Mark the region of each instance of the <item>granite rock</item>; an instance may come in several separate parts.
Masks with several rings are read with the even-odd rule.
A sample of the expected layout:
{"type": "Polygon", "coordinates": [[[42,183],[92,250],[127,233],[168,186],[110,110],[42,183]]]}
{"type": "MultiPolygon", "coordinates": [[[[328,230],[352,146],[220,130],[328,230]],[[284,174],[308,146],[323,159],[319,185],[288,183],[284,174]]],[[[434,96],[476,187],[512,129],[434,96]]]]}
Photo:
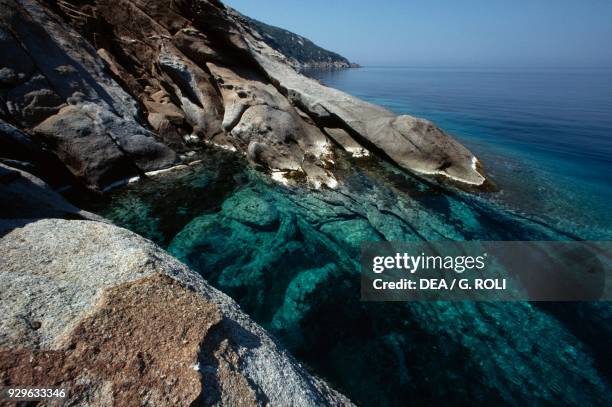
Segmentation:
{"type": "Polygon", "coordinates": [[[325,405],[351,405],[349,400],[309,373],[257,324],[244,314],[233,300],[210,286],[204,279],[151,242],[130,232],[107,223],[70,205],[34,176],[5,167],[0,167],[2,217],[0,221],[0,313],[0,380],[6,385],[60,385],[71,389],[66,405],[142,405],[289,405],[302,406],[325,405]]]}
{"type": "MultiPolygon", "coordinates": [[[[15,59],[0,66],[0,80],[7,89],[3,96],[2,110],[6,112],[8,121],[41,141],[83,185],[96,190],[103,190],[134,174],[167,168],[178,163],[177,151],[183,161],[193,160],[186,153],[203,151],[206,145],[215,145],[244,154],[254,166],[284,183],[301,179],[314,188],[335,188],[342,180],[334,166],[334,154],[330,137],[354,155],[378,154],[406,170],[477,188],[487,186],[481,163],[472,153],[431,123],[407,116],[398,116],[384,109],[323,85],[296,72],[296,59],[271,47],[248,19],[218,2],[205,0],[172,2],[131,0],[61,1],[55,6],[36,0],[3,0],[0,4],[0,48],[15,55],[15,59]],[[68,127],[63,133],[67,115],[78,126],[88,121],[95,131],[85,132],[68,127]]],[[[310,46],[305,40],[295,37],[304,49],[310,46]]]]}

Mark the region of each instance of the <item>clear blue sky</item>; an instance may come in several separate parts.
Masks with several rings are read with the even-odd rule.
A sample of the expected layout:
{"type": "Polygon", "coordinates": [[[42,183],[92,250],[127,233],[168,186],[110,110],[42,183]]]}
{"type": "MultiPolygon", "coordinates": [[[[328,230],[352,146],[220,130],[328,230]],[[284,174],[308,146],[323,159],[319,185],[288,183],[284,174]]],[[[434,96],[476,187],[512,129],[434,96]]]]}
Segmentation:
{"type": "Polygon", "coordinates": [[[249,16],[270,24],[282,27],[311,39],[320,46],[340,53],[352,61],[367,65],[453,66],[612,66],[612,0],[345,0],[224,0],[226,4],[249,16]]]}

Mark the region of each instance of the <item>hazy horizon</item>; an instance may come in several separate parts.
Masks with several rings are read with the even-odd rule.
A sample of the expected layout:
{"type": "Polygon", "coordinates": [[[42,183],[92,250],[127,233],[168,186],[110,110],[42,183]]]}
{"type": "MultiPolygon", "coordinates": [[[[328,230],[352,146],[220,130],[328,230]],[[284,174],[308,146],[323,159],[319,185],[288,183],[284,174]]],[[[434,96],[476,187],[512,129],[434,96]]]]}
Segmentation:
{"type": "Polygon", "coordinates": [[[323,48],[336,52],[361,65],[375,67],[394,67],[539,68],[559,67],[576,68],[612,68],[612,49],[606,41],[612,37],[612,2],[604,0],[587,0],[580,2],[569,0],[518,0],[511,3],[501,0],[469,0],[458,2],[452,0],[416,1],[388,0],[383,4],[362,0],[347,1],[313,0],[309,2],[270,0],[261,3],[244,0],[225,0],[224,3],[251,17],[268,24],[283,28],[308,38],[323,48]]]}

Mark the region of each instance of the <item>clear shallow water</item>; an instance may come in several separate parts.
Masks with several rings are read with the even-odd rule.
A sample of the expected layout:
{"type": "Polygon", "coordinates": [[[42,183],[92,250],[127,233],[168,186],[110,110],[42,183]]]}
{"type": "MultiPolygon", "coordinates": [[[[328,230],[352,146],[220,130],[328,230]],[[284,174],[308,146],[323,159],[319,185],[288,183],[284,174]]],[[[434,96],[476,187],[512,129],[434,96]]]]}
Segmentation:
{"type": "MultiPolygon", "coordinates": [[[[152,239],[239,302],[245,311],[274,335],[314,373],[325,378],[359,404],[384,406],[445,404],[452,405],[611,405],[612,309],[608,303],[362,303],[359,299],[359,250],[361,241],[393,240],[559,240],[607,236],[608,221],[594,203],[577,205],[574,200],[600,202],[605,186],[599,177],[595,188],[574,180],[580,175],[550,177],[549,165],[562,165],[567,174],[570,164],[541,152],[548,159],[531,160],[531,151],[511,142],[493,143],[487,133],[462,133],[429,115],[412,110],[414,114],[432,118],[479,153],[502,187],[502,193],[477,195],[439,188],[377,160],[354,160],[337,151],[335,171],[342,181],[339,191],[311,191],[303,188],[287,189],[249,168],[239,156],[216,150],[205,151],[202,164],[117,190],[102,201],[91,202],[89,207],[118,224],[152,239]],[[563,189],[563,181],[577,188],[587,185],[590,193],[572,195],[563,189]]],[[[345,72],[367,75],[365,69],[345,72]]],[[[369,79],[375,88],[377,74],[369,79]]]]}
{"type": "Polygon", "coordinates": [[[523,405],[530,404],[607,405],[610,401],[612,310],[607,303],[559,304],[498,303],[361,303],[360,299],[359,251],[361,241],[392,240],[570,240],[566,233],[502,209],[489,199],[460,192],[442,190],[376,160],[354,161],[338,152],[337,169],[343,181],[341,190],[315,192],[301,188],[287,189],[246,167],[239,157],[223,152],[208,152],[202,164],[121,189],[89,207],[117,223],[154,240],[217,287],[236,299],[242,308],[299,358],[312,372],[325,378],[358,404],[387,406],[444,404],[455,405],[523,405]]]}
{"type": "Polygon", "coordinates": [[[501,188],[501,192],[490,197],[526,214],[540,217],[547,222],[569,230],[586,239],[609,240],[612,236],[612,216],[608,213],[612,202],[612,75],[612,69],[477,69],[413,68],[366,68],[362,69],[313,71],[307,73],[326,84],[387,108],[399,114],[408,114],[429,119],[468,146],[481,157],[487,171],[501,188]]]}

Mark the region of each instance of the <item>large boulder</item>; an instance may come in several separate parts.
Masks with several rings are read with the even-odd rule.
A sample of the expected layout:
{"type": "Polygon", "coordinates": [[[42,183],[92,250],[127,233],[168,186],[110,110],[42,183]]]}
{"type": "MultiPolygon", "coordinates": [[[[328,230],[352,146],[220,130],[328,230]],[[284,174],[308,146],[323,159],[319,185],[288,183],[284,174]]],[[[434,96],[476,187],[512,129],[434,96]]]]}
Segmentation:
{"type": "Polygon", "coordinates": [[[86,184],[95,189],[100,189],[129,177],[135,176],[139,173],[169,167],[176,161],[176,154],[158,141],[148,132],[138,125],[128,120],[124,120],[91,103],[70,105],[63,108],[55,115],[50,117],[34,128],[34,134],[43,139],[77,177],[81,178],[86,184]]]}
{"type": "Polygon", "coordinates": [[[235,19],[237,26],[242,27],[243,38],[252,56],[270,79],[292,103],[304,110],[322,126],[343,129],[357,142],[374,149],[387,156],[402,168],[419,174],[440,175],[455,182],[472,187],[483,187],[488,184],[477,157],[451,137],[428,121],[407,116],[398,116],[383,108],[361,100],[338,90],[324,86],[317,81],[300,74],[289,64],[286,57],[259,40],[250,27],[235,19]]]}
{"type": "Polygon", "coordinates": [[[67,106],[57,114],[47,119],[34,129],[34,134],[43,139],[66,165],[74,175],[80,178],[89,186],[95,189],[101,189],[106,185],[110,185],[124,178],[134,177],[139,173],[137,169],[100,125],[96,125],[93,118],[76,106],[67,106]]]}
{"type": "MultiPolygon", "coordinates": [[[[114,226],[69,204],[38,179],[26,173],[2,166],[0,173],[0,288],[0,382],[9,386],[55,385],[69,388],[68,405],[216,405],[226,406],[289,405],[295,406],[351,405],[349,400],[309,373],[258,325],[247,316],[232,299],[210,286],[204,279],[151,242],[131,232],[114,226]]],[[[266,210],[272,223],[275,209],[261,202],[259,207],[244,207],[248,217],[261,218],[256,214],[266,210]]]]}
{"type": "Polygon", "coordinates": [[[233,300],[210,286],[198,275],[147,240],[127,231],[105,223],[73,220],[47,219],[32,222],[5,235],[0,241],[0,311],[3,317],[0,323],[0,380],[6,385],[31,385],[35,383],[70,387],[69,404],[109,405],[136,405],[147,403],[158,405],[286,405],[303,406],[326,405],[351,405],[347,399],[307,372],[260,327],[244,314],[233,300]]]}
{"type": "Polygon", "coordinates": [[[486,180],[477,167],[478,159],[467,149],[429,121],[405,115],[389,118],[385,117],[366,122],[366,132],[369,141],[382,150],[394,161],[402,167],[426,174],[435,175],[442,175],[456,181],[478,186],[483,184],[486,180]]]}

